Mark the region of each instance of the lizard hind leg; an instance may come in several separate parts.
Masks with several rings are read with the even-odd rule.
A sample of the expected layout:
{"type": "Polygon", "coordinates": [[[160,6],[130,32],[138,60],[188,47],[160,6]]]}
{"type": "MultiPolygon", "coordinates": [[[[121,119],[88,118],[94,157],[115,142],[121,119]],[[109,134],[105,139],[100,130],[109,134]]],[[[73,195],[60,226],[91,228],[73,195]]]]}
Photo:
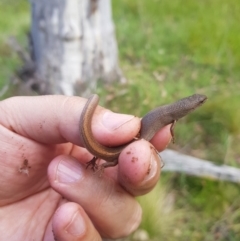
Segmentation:
{"type": "Polygon", "coordinates": [[[96,163],[98,162],[96,161],[101,160],[98,157],[94,156],[90,161],[86,163],[86,170],[89,166],[96,174],[98,171],[100,178],[104,172],[104,169],[110,167],[116,166],[118,163],[118,159],[114,159],[116,160],[110,162],[106,162],[100,165],[96,163]]]}
{"type": "Polygon", "coordinates": [[[91,159],[91,160],[86,163],[86,168],[87,170],[89,166],[94,172],[97,171],[99,166],[98,166],[97,162],[99,158],[95,156],[91,159]]]}
{"type": "Polygon", "coordinates": [[[118,159],[116,159],[110,162],[106,162],[98,166],[96,172],[99,172],[99,177],[101,177],[104,172],[104,169],[110,167],[116,166],[118,163],[118,159]]]}

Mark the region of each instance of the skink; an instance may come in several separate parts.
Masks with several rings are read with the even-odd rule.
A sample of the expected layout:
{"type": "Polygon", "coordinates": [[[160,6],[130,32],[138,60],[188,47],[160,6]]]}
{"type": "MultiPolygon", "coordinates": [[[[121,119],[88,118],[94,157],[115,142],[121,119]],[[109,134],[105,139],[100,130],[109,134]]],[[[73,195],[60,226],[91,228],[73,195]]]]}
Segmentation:
{"type": "MultiPolygon", "coordinates": [[[[207,99],[206,95],[194,94],[194,95],[181,99],[175,103],[158,107],[145,115],[141,120],[141,127],[140,132],[139,139],[144,139],[150,141],[157,132],[163,127],[169,124],[172,124],[171,129],[172,137],[173,135],[173,127],[176,121],[181,118],[185,116],[203,104],[207,99]]],[[[83,143],[85,147],[90,153],[94,155],[93,159],[87,163],[87,167],[90,166],[94,170],[98,170],[117,165],[119,156],[122,150],[130,143],[136,140],[135,139],[128,143],[127,144],[115,147],[108,147],[101,144],[96,141],[93,135],[91,126],[92,122],[92,117],[98,104],[99,100],[98,95],[94,94],[87,101],[82,112],[80,119],[80,134],[82,138],[83,143]],[[98,159],[102,159],[106,161],[99,167],[96,163],[98,159]]]]}

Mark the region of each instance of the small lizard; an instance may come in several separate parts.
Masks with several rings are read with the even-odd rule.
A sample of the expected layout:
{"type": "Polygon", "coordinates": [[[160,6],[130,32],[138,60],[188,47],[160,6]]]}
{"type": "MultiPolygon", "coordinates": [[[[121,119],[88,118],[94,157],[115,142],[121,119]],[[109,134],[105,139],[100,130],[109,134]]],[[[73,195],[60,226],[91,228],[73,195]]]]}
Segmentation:
{"type": "MultiPolygon", "coordinates": [[[[194,94],[194,95],[184,98],[172,104],[161,106],[147,113],[141,120],[141,127],[139,137],[138,139],[144,139],[150,141],[157,132],[163,127],[171,123],[171,134],[174,139],[173,128],[177,120],[185,116],[203,104],[207,99],[206,95],[194,94]]],[[[92,121],[92,117],[98,104],[99,100],[98,95],[94,94],[88,100],[85,105],[80,118],[80,133],[82,137],[83,143],[85,147],[90,153],[94,155],[93,159],[87,163],[87,167],[91,166],[93,170],[98,170],[99,166],[95,163],[98,159],[102,159],[107,161],[100,166],[100,170],[103,170],[105,168],[114,166],[118,164],[118,158],[122,150],[130,143],[131,143],[137,140],[135,139],[128,143],[120,146],[112,147],[108,147],[101,144],[96,141],[93,135],[91,125],[92,121]]]]}

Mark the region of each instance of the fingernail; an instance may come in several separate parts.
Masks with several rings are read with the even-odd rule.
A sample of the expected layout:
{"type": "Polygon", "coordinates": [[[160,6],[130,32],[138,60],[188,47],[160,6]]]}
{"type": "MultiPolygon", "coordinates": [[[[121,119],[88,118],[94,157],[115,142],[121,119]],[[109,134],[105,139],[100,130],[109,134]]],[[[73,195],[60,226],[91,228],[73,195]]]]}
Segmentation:
{"type": "Polygon", "coordinates": [[[132,115],[120,114],[108,111],[104,113],[102,120],[103,125],[108,129],[113,130],[114,130],[118,128],[128,122],[132,120],[135,117],[132,115]]]}
{"type": "Polygon", "coordinates": [[[70,160],[62,159],[59,163],[56,173],[56,180],[62,183],[68,183],[75,182],[81,179],[83,175],[81,165],[77,162],[73,160],[70,160]]]}
{"type": "Polygon", "coordinates": [[[157,171],[158,171],[158,162],[162,162],[162,160],[160,156],[161,155],[159,155],[154,151],[156,150],[152,150],[151,157],[150,156],[150,161],[148,169],[148,172],[144,179],[144,182],[148,181],[150,179],[155,176],[157,171]]]}
{"type": "Polygon", "coordinates": [[[79,213],[79,211],[77,211],[74,215],[70,223],[66,228],[66,232],[67,232],[73,236],[75,237],[79,237],[83,236],[83,235],[86,231],[86,226],[83,218],[79,213]]]}

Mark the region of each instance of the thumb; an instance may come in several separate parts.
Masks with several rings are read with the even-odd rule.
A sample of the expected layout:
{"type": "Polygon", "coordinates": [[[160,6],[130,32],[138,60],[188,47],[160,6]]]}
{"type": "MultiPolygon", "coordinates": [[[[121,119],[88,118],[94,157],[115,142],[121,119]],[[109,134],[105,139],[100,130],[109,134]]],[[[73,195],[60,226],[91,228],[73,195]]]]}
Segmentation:
{"type": "MultiPolygon", "coordinates": [[[[75,203],[70,202],[66,203],[59,207],[53,217],[52,223],[52,227],[54,235],[55,240],[68,241],[76,240],[83,241],[102,240],[99,234],[95,228],[91,221],[83,209],[79,205],[75,203]]],[[[47,232],[44,240],[48,240],[49,233],[47,232]]]]}

